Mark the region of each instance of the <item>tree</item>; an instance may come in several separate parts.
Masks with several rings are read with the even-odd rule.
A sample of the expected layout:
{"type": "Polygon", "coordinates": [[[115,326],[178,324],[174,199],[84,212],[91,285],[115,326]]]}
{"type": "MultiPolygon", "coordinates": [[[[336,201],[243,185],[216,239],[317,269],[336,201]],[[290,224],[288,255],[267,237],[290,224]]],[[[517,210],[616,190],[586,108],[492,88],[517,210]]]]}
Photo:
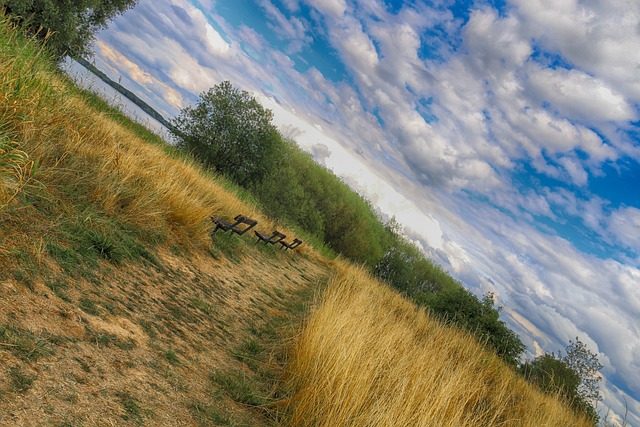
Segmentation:
{"type": "Polygon", "coordinates": [[[184,108],[172,122],[174,127],[171,131],[178,143],[178,147],[189,151],[206,165],[223,174],[241,186],[248,187],[260,181],[273,165],[276,150],[282,139],[277,129],[272,123],[273,113],[263,107],[250,93],[234,88],[229,81],[224,81],[200,95],[198,104],[184,108]]]}
{"type": "Polygon", "coordinates": [[[527,380],[539,386],[542,391],[551,394],[557,394],[568,402],[573,409],[586,414],[597,423],[599,418],[595,409],[596,403],[602,399],[598,387],[598,383],[601,379],[599,373],[603,366],[599,362],[597,356],[590,351],[577,337],[575,342],[571,341],[564,351],[566,355],[562,356],[562,352],[546,354],[524,364],[520,367],[520,371],[527,380]]]}
{"type": "Polygon", "coordinates": [[[98,30],[105,27],[109,20],[135,6],[138,0],[3,0],[1,4],[7,14],[13,17],[14,22],[23,27],[30,33],[47,40],[47,44],[60,60],[66,54],[73,56],[83,56],[90,53],[90,46],[93,41],[98,30]]]}
{"type": "Polygon", "coordinates": [[[516,333],[509,329],[504,321],[499,320],[500,307],[494,308],[495,301],[492,293],[486,293],[481,301],[468,290],[459,285],[433,293],[427,293],[419,295],[415,298],[417,302],[427,305],[433,314],[473,333],[480,341],[484,341],[488,347],[494,350],[496,354],[508,364],[515,367],[519,364],[521,355],[526,348],[516,333]]]}
{"type": "Polygon", "coordinates": [[[571,341],[565,350],[565,355],[562,360],[577,374],[580,379],[580,383],[577,390],[577,394],[581,399],[590,404],[595,406],[596,403],[601,400],[598,384],[601,379],[599,372],[604,367],[599,361],[596,355],[589,350],[584,343],[576,337],[576,341],[571,341]]]}
{"type": "Polygon", "coordinates": [[[523,364],[520,369],[526,379],[535,384],[544,392],[550,394],[554,394],[558,393],[563,397],[572,400],[572,396],[577,396],[580,379],[577,373],[560,358],[553,353],[549,354],[545,354],[523,364]]]}

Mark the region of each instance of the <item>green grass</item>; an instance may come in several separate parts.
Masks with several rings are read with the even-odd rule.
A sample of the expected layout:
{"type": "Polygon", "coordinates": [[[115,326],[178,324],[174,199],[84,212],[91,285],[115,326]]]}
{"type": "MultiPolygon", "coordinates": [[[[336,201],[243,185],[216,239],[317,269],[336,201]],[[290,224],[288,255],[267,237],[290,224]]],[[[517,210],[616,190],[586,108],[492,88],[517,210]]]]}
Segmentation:
{"type": "MultiPolygon", "coordinates": [[[[105,260],[114,264],[118,264],[126,260],[135,260],[157,264],[157,260],[146,246],[155,246],[156,242],[147,240],[143,242],[141,231],[109,217],[105,214],[96,213],[93,209],[86,209],[76,216],[68,217],[55,232],[46,237],[46,251],[68,275],[75,277],[90,277],[97,268],[99,259],[105,260]]],[[[34,275],[41,273],[36,266],[33,270],[34,275]]]]}
{"type": "Polygon", "coordinates": [[[15,392],[20,393],[26,393],[32,386],[37,376],[33,375],[26,374],[17,367],[11,367],[8,372],[8,374],[10,381],[10,389],[15,392]]]}
{"type": "Polygon", "coordinates": [[[209,250],[212,256],[216,259],[220,259],[223,255],[236,264],[240,263],[240,258],[239,254],[242,253],[242,248],[248,244],[246,240],[242,237],[230,232],[224,233],[220,230],[212,236],[212,242],[209,250]]]}
{"type": "Polygon", "coordinates": [[[83,296],[80,300],[78,305],[80,309],[81,309],[86,313],[90,314],[91,315],[98,316],[100,315],[100,311],[99,307],[96,303],[96,302],[88,298],[84,297],[83,296]]]}
{"type": "Polygon", "coordinates": [[[236,349],[231,351],[235,358],[243,363],[256,373],[260,368],[261,364],[265,362],[266,351],[262,344],[261,344],[255,339],[250,339],[242,344],[236,349]]]}
{"type": "Polygon", "coordinates": [[[127,351],[132,350],[137,347],[136,342],[132,339],[128,339],[124,340],[113,334],[102,332],[96,331],[89,327],[90,326],[85,325],[85,328],[88,339],[88,341],[95,343],[98,347],[109,347],[113,346],[121,349],[127,351]]]}
{"type": "Polygon", "coordinates": [[[210,380],[214,383],[228,396],[235,402],[251,406],[260,406],[267,402],[267,397],[258,387],[258,383],[241,370],[234,370],[227,372],[214,370],[210,375],[210,380]]]}
{"type": "Polygon", "coordinates": [[[120,392],[115,394],[126,413],[121,417],[129,423],[140,425],[144,424],[145,417],[147,411],[144,411],[140,405],[139,400],[127,392],[120,392]]]}
{"type": "Polygon", "coordinates": [[[200,427],[217,426],[227,426],[238,425],[231,418],[227,412],[221,409],[216,405],[208,404],[200,402],[196,402],[188,406],[197,423],[200,427]]]}
{"type": "Polygon", "coordinates": [[[37,335],[29,330],[10,325],[0,325],[0,347],[10,352],[23,361],[36,361],[41,358],[53,355],[55,346],[62,340],[58,337],[47,334],[37,335]]]}
{"type": "Polygon", "coordinates": [[[175,350],[169,349],[170,350],[166,350],[163,354],[164,358],[172,365],[178,365],[182,364],[175,350]]]}

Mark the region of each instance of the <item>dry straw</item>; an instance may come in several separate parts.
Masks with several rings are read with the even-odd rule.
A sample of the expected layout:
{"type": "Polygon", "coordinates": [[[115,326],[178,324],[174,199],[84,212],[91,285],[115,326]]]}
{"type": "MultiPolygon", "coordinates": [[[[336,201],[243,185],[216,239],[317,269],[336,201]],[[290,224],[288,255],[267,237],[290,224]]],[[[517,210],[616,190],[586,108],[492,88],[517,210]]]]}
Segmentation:
{"type": "Polygon", "coordinates": [[[589,426],[589,422],[576,416],[555,399],[541,394],[476,342],[472,336],[444,326],[393,291],[372,279],[364,270],[338,265],[338,271],[322,301],[305,326],[293,350],[289,366],[289,386],[295,393],[291,400],[288,426],[358,427],[363,426],[432,426],[436,427],[483,426],[589,426]]]}
{"type": "Polygon", "coordinates": [[[80,93],[47,62],[40,58],[43,54],[35,41],[26,44],[10,42],[18,35],[4,22],[0,23],[5,45],[0,56],[0,191],[2,207],[23,189],[30,176],[34,161],[38,162],[39,180],[47,189],[49,198],[56,198],[56,188],[73,185],[109,214],[120,220],[143,228],[152,234],[169,235],[182,244],[204,243],[207,238],[206,228],[211,227],[208,219],[211,215],[232,217],[240,213],[254,217],[266,228],[274,227],[273,222],[261,214],[256,207],[239,200],[236,195],[226,189],[221,179],[205,171],[192,160],[166,155],[166,147],[145,143],[135,131],[122,125],[108,112],[97,112],[84,95],[80,93]]]}

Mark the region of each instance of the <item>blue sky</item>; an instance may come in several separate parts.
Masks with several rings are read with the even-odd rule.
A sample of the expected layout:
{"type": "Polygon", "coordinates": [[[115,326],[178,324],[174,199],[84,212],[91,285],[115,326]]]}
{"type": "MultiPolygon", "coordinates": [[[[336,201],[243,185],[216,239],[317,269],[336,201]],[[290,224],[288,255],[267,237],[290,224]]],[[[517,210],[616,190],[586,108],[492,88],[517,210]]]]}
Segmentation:
{"type": "Polygon", "coordinates": [[[140,0],[138,6],[115,20],[97,39],[95,65],[134,91],[169,118],[197,99],[198,94],[225,79],[254,94],[273,112],[279,128],[373,202],[385,216],[396,216],[405,227],[404,233],[477,295],[492,290],[505,308],[503,317],[523,339],[531,356],[560,349],[577,336],[598,354],[605,367],[602,390],[607,407],[623,415],[625,399],[629,406],[631,424],[640,425],[640,83],[640,2],[620,0],[399,1],[369,0],[140,0]]]}

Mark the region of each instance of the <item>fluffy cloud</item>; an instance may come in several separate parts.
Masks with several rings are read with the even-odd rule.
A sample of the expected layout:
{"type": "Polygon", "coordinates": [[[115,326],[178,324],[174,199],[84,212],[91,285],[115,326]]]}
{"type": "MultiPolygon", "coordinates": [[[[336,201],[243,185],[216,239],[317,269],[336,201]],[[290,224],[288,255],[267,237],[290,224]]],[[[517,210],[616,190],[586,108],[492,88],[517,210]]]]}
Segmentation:
{"type": "MultiPolygon", "coordinates": [[[[276,7],[272,4],[270,0],[261,0],[260,4],[270,22],[270,28],[281,38],[289,41],[288,53],[295,53],[299,52],[313,40],[306,29],[309,25],[307,21],[294,16],[289,19],[276,7]]],[[[295,8],[294,4],[289,7],[295,8]]]]}
{"type": "Polygon", "coordinates": [[[346,0],[326,0],[318,2],[316,1],[307,1],[310,6],[316,8],[320,12],[327,15],[329,19],[333,19],[342,17],[347,9],[346,0]]]}
{"type": "Polygon", "coordinates": [[[622,207],[615,211],[608,219],[608,230],[614,235],[616,240],[636,253],[640,253],[640,209],[633,207],[622,207]]]}
{"type": "Polygon", "coordinates": [[[635,102],[640,101],[640,83],[636,77],[636,71],[640,63],[640,52],[637,48],[640,43],[640,34],[637,30],[640,20],[640,3],[631,0],[579,1],[529,0],[513,0],[517,14],[523,17],[527,32],[537,39],[541,45],[550,51],[561,55],[570,63],[610,84],[616,93],[623,93],[635,102]]]}
{"type": "Polygon", "coordinates": [[[581,122],[616,121],[625,121],[633,119],[634,112],[625,97],[618,93],[601,80],[576,69],[560,69],[542,68],[534,72],[530,72],[527,83],[531,86],[531,92],[542,101],[546,101],[552,104],[559,114],[572,120],[577,120],[581,122]]]}

